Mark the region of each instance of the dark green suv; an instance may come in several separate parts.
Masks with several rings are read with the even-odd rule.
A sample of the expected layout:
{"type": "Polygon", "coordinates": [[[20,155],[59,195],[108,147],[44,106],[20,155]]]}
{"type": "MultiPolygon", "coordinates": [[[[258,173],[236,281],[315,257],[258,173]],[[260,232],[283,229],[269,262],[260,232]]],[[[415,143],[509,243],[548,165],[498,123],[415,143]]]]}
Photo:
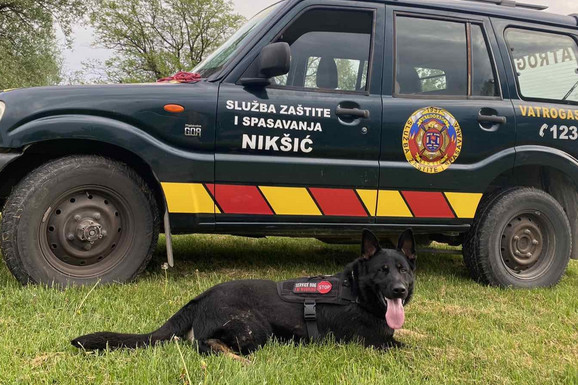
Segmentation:
{"type": "Polygon", "coordinates": [[[474,279],[494,285],[523,287],[554,286],[562,277],[571,257],[578,258],[578,17],[550,14],[510,0],[448,1],[404,0],[394,1],[286,0],[261,12],[195,69],[185,81],[147,84],[22,89],[0,93],[0,192],[4,205],[2,220],[2,249],[5,262],[19,281],[65,285],[129,281],[137,275],[150,259],[160,233],[213,233],[258,236],[278,235],[315,237],[330,243],[354,240],[367,227],[385,237],[410,226],[425,238],[463,246],[465,262],[474,279]]]}

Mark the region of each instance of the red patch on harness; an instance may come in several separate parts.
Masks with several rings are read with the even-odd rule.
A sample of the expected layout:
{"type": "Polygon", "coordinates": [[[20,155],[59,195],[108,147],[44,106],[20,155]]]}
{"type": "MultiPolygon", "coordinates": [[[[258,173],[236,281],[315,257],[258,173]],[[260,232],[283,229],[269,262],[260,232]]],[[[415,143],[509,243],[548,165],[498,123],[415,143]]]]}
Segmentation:
{"type": "Polygon", "coordinates": [[[329,293],[332,289],[332,284],[328,281],[321,281],[323,282],[319,282],[317,286],[317,291],[321,294],[325,294],[329,293]]]}
{"type": "Polygon", "coordinates": [[[328,281],[323,281],[321,282],[300,282],[296,283],[293,289],[293,293],[316,293],[325,294],[329,293],[332,289],[332,284],[328,281]]]}

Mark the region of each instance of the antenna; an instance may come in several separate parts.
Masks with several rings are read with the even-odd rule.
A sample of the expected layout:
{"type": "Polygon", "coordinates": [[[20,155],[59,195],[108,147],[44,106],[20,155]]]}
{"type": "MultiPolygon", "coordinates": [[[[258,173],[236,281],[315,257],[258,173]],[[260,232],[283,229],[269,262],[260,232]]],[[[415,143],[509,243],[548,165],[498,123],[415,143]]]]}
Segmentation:
{"type": "Polygon", "coordinates": [[[512,7],[516,7],[532,9],[537,10],[545,10],[549,7],[548,6],[523,3],[516,2],[515,0],[466,0],[464,1],[476,2],[489,3],[502,6],[512,7]]]}

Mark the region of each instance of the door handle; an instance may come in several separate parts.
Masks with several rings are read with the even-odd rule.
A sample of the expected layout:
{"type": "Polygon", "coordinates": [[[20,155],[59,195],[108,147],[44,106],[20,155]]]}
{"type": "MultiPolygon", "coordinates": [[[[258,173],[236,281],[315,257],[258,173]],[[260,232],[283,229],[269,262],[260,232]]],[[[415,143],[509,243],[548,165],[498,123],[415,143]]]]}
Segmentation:
{"type": "Polygon", "coordinates": [[[506,124],[508,119],[504,116],[488,115],[484,115],[480,113],[478,116],[477,121],[480,123],[485,123],[502,124],[506,124]]]}
{"type": "Polygon", "coordinates": [[[336,115],[339,116],[343,116],[354,117],[358,118],[369,119],[370,115],[370,111],[368,110],[363,110],[356,108],[347,108],[337,107],[336,111],[336,115]]]}

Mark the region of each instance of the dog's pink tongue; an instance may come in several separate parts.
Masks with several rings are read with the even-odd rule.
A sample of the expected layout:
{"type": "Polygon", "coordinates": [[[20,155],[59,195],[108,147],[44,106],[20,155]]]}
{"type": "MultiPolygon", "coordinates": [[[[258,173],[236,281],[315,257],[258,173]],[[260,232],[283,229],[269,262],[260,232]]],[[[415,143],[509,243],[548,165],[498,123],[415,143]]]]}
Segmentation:
{"type": "Polygon", "coordinates": [[[401,299],[391,299],[385,298],[387,302],[387,309],[385,317],[387,323],[390,328],[395,329],[399,329],[403,326],[405,317],[403,305],[401,299]]]}

